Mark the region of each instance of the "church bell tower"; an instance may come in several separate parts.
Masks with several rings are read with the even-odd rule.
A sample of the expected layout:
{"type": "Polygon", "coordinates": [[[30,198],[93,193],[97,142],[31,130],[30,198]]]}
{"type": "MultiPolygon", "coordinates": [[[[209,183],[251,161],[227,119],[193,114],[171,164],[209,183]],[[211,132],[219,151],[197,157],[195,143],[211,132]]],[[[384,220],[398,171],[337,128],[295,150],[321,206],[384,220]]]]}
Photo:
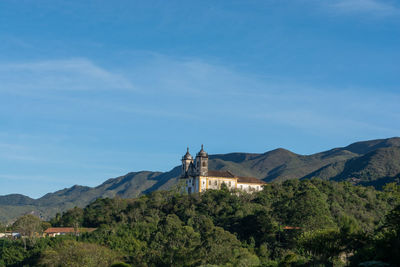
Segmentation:
{"type": "Polygon", "coordinates": [[[193,158],[189,152],[189,148],[188,146],[186,154],[182,157],[182,172],[181,176],[182,178],[186,178],[190,176],[192,171],[193,165],[193,158]]]}
{"type": "Polygon", "coordinates": [[[197,153],[195,162],[196,166],[196,174],[199,176],[208,176],[208,155],[204,150],[202,144],[201,149],[198,153],[197,153]]]}

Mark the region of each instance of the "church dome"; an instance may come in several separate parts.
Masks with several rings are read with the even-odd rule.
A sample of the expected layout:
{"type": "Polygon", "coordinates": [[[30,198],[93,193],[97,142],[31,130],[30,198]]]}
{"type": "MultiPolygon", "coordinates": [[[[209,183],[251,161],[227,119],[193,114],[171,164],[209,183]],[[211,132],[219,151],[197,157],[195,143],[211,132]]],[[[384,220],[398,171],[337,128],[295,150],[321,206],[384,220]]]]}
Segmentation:
{"type": "Polygon", "coordinates": [[[203,146],[202,144],[201,149],[198,153],[197,156],[202,157],[208,157],[208,156],[207,152],[204,151],[203,146]]]}
{"type": "Polygon", "coordinates": [[[187,152],[186,153],[183,157],[183,160],[192,160],[193,158],[189,152],[189,148],[187,148],[187,152]]]}

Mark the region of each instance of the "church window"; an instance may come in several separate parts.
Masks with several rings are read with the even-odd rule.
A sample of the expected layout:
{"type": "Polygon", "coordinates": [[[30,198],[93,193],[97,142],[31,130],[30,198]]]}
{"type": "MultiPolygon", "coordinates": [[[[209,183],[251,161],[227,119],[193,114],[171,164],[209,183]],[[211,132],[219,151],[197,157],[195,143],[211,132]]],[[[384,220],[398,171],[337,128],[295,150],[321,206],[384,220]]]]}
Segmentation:
{"type": "Polygon", "coordinates": [[[211,187],[211,181],[210,179],[209,184],[211,187]]]}
{"type": "Polygon", "coordinates": [[[202,165],[204,168],[206,166],[206,162],[203,162],[202,165]]]}
{"type": "Polygon", "coordinates": [[[217,181],[216,180],[214,184],[217,185],[217,181]]]}
{"type": "Polygon", "coordinates": [[[229,181],[229,187],[231,187],[231,181],[229,181]]]}

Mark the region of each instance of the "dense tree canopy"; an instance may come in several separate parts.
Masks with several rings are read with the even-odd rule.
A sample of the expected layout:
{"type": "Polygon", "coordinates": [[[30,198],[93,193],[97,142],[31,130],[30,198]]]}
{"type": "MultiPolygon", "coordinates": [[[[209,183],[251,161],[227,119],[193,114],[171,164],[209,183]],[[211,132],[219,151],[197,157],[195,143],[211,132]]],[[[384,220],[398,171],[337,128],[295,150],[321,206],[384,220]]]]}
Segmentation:
{"type": "Polygon", "coordinates": [[[107,262],[111,265],[115,259],[134,266],[204,266],[208,265],[225,266],[286,266],[333,265],[337,266],[354,265],[373,260],[393,264],[398,262],[399,238],[400,226],[399,186],[392,184],[387,186],[381,191],[366,187],[354,186],[348,183],[338,183],[319,180],[291,180],[281,183],[268,184],[262,192],[251,194],[221,190],[212,190],[196,195],[183,195],[176,192],[158,191],[136,199],[99,199],[83,209],[75,208],[57,216],[50,221],[55,226],[71,226],[98,227],[95,232],[76,237],[67,237],[41,240],[37,245],[31,244],[26,251],[20,248],[18,241],[14,242],[7,241],[3,242],[5,248],[0,257],[0,266],[28,262],[35,264],[40,263],[46,266],[56,266],[49,263],[64,258],[63,252],[75,253],[81,262],[85,261],[78,252],[86,250],[94,255],[99,251],[107,255],[107,262]],[[74,251],[70,247],[81,247],[79,251],[74,251]]]}
{"type": "Polygon", "coordinates": [[[64,240],[63,242],[57,243],[54,247],[49,247],[42,252],[39,262],[39,265],[53,267],[79,267],[83,266],[88,267],[107,267],[116,262],[118,258],[117,254],[109,249],[105,247],[96,244],[79,242],[72,240],[64,240]]]}

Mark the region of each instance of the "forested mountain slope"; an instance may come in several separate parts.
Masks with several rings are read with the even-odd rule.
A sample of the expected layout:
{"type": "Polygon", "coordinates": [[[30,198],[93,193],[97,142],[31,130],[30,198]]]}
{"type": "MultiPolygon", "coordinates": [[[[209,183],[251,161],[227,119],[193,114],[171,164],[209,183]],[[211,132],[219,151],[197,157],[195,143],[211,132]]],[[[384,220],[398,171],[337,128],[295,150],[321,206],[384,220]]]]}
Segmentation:
{"type": "Polygon", "coordinates": [[[305,178],[319,178],[340,181],[347,180],[357,184],[372,185],[379,187],[389,182],[392,182],[400,178],[400,147],[386,147],[384,148],[379,148],[359,157],[355,157],[345,161],[336,162],[328,165],[304,177],[305,178]]]}
{"type": "Polygon", "coordinates": [[[263,191],[250,194],[244,192],[233,195],[226,186],[219,190],[211,190],[198,195],[181,194],[174,191],[155,191],[142,197],[129,199],[115,198],[98,199],[84,208],[74,208],[54,217],[50,222],[53,227],[96,227],[97,231],[76,236],[61,236],[54,238],[31,239],[26,250],[23,241],[0,241],[0,266],[35,266],[46,263],[50,266],[110,266],[113,261],[125,262],[116,266],[252,266],[256,267],[303,266],[370,266],[367,262],[374,261],[376,266],[398,266],[400,242],[400,187],[390,183],[381,192],[371,187],[355,186],[347,182],[335,182],[318,179],[304,180],[292,179],[286,181],[267,184],[263,191]]]}
{"type": "MultiPolygon", "coordinates": [[[[291,179],[299,179],[318,178],[339,181],[347,180],[355,184],[364,184],[380,187],[387,182],[396,181],[400,175],[400,138],[394,138],[374,140],[354,143],[346,147],[338,148],[310,155],[300,155],[281,148],[261,154],[249,153],[235,153],[210,155],[209,165],[210,169],[223,170],[228,170],[239,176],[253,176],[268,182],[281,181],[291,179]]],[[[179,183],[180,165],[167,172],[153,172],[149,171],[133,172],[120,177],[110,179],[97,187],[75,186],[48,194],[36,200],[20,195],[14,195],[0,196],[0,221],[8,221],[22,214],[29,212],[34,212],[46,218],[52,217],[56,213],[76,206],[83,207],[98,198],[113,197],[131,198],[157,190],[170,188],[179,183]]]]}

